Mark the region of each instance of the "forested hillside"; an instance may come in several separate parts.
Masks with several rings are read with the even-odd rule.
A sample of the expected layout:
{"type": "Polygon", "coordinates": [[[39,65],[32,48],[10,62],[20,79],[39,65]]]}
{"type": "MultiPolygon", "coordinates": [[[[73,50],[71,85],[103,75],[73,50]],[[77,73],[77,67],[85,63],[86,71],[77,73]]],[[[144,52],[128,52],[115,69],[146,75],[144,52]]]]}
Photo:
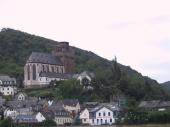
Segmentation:
{"type": "Polygon", "coordinates": [[[161,85],[164,89],[169,90],[170,90],[170,81],[168,81],[161,84],[161,85]]]}
{"type": "MultiPolygon", "coordinates": [[[[84,70],[88,70],[93,72],[97,75],[95,80],[99,86],[96,86],[96,96],[103,96],[107,97],[102,99],[106,100],[109,99],[110,95],[119,93],[132,98],[135,100],[152,99],[166,99],[170,97],[160,86],[156,81],[151,79],[148,77],[144,77],[139,73],[129,67],[119,64],[115,65],[116,61],[114,60],[112,61],[102,58],[91,52],[74,47],[75,50],[76,72],[80,72],[84,70]],[[97,94],[97,90],[101,92],[97,94]]],[[[51,50],[58,42],[52,40],[37,36],[26,33],[8,28],[9,29],[3,29],[0,33],[0,73],[8,74],[16,77],[20,85],[22,85],[23,75],[23,68],[26,60],[32,51],[45,52],[50,52],[51,50]]]]}

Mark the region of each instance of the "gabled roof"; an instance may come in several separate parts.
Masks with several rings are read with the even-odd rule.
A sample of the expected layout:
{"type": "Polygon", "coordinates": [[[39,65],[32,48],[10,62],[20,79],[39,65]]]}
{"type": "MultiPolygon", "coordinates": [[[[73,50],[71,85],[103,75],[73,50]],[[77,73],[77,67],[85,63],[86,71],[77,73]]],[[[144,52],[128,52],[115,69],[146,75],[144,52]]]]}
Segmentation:
{"type": "Polygon", "coordinates": [[[53,54],[46,53],[36,52],[32,52],[32,53],[29,58],[28,57],[27,63],[41,63],[48,64],[59,65],[63,65],[61,61],[58,57],[51,55],[53,54]]]}
{"type": "Polygon", "coordinates": [[[80,76],[84,77],[89,76],[89,77],[94,78],[95,76],[95,74],[91,72],[85,71],[84,71],[79,74],[74,74],[73,76],[74,78],[78,78],[80,76]]]}
{"type": "Polygon", "coordinates": [[[15,95],[15,100],[17,100],[19,95],[23,94],[26,98],[27,96],[28,95],[24,92],[20,92],[15,95]]]}
{"type": "Polygon", "coordinates": [[[114,105],[108,104],[103,104],[105,103],[101,104],[100,105],[95,107],[95,108],[90,109],[89,112],[93,113],[96,112],[105,107],[106,108],[112,111],[116,111],[121,110],[117,107],[112,106],[114,105]]]}

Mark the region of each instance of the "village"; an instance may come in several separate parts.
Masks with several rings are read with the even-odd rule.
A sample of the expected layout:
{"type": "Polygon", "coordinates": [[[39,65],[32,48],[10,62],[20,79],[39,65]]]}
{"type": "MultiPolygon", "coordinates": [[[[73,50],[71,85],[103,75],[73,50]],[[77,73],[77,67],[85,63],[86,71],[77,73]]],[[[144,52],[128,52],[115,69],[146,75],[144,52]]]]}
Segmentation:
{"type": "MultiPolygon", "coordinates": [[[[68,42],[61,42],[56,46],[52,52],[52,54],[46,53],[32,52],[28,58],[24,67],[24,79],[23,83],[25,88],[18,88],[16,79],[5,74],[0,74],[0,94],[1,92],[0,101],[0,117],[6,119],[10,118],[14,124],[25,124],[38,125],[43,122],[49,120],[53,121],[58,125],[77,125],[75,124],[84,125],[111,125],[119,123],[123,121],[125,112],[121,104],[121,100],[114,100],[106,103],[98,102],[86,102],[80,103],[78,99],[70,99],[58,100],[54,98],[40,97],[29,96],[25,93],[23,89],[45,88],[53,81],[61,81],[74,78],[79,81],[83,85],[82,81],[85,79],[89,82],[96,76],[93,72],[89,72],[85,70],[81,73],[75,74],[73,70],[75,65],[74,60],[74,50],[70,47],[68,42]],[[9,95],[12,98],[8,99],[9,95]]],[[[149,111],[164,111],[170,107],[170,101],[150,100],[152,101],[142,101],[139,105],[139,107],[149,111]]],[[[86,89],[94,89],[89,87],[86,89]]]]}

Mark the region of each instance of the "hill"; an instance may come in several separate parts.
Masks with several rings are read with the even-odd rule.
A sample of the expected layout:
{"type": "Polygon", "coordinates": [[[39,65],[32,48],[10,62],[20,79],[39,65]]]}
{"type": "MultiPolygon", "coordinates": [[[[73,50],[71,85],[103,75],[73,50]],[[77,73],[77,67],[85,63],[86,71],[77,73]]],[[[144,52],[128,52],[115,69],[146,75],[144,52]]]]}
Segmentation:
{"type": "MultiPolygon", "coordinates": [[[[164,99],[170,97],[167,94],[160,86],[156,81],[147,77],[142,76],[141,74],[127,66],[118,63],[118,66],[121,72],[121,77],[118,79],[120,79],[118,83],[120,85],[115,85],[115,81],[113,77],[119,73],[119,71],[114,71],[112,70],[114,61],[110,61],[101,57],[97,55],[92,52],[73,47],[75,51],[75,58],[76,66],[75,70],[77,73],[82,71],[85,70],[93,71],[98,79],[105,84],[110,87],[113,86],[120,91],[122,95],[123,94],[131,97],[137,99],[135,100],[148,99],[164,99]]],[[[49,52],[53,49],[52,48],[59,42],[33,35],[23,32],[7,28],[5,28],[1,30],[0,35],[0,73],[3,73],[11,75],[16,77],[18,82],[19,82],[20,87],[22,85],[23,77],[23,68],[26,60],[30,54],[30,53],[34,51],[41,52],[49,52]]],[[[101,89],[102,92],[105,86],[101,89]]],[[[106,95],[107,91],[103,93],[106,95]]]]}
{"type": "Polygon", "coordinates": [[[169,90],[170,90],[170,81],[166,81],[168,82],[161,83],[161,85],[164,89],[169,90]]]}

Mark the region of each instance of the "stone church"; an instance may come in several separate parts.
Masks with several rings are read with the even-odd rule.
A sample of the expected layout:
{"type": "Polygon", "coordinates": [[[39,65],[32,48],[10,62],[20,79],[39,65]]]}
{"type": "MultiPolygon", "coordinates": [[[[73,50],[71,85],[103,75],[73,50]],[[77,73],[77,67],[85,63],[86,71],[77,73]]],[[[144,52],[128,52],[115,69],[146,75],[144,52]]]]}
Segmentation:
{"type": "Polygon", "coordinates": [[[24,86],[25,88],[29,88],[49,85],[49,83],[53,80],[64,80],[70,78],[70,77],[74,70],[74,64],[75,66],[74,59],[74,52],[72,48],[70,47],[68,42],[60,42],[53,48],[51,55],[50,53],[32,52],[32,53],[27,60],[27,61],[24,67],[24,86]]]}

